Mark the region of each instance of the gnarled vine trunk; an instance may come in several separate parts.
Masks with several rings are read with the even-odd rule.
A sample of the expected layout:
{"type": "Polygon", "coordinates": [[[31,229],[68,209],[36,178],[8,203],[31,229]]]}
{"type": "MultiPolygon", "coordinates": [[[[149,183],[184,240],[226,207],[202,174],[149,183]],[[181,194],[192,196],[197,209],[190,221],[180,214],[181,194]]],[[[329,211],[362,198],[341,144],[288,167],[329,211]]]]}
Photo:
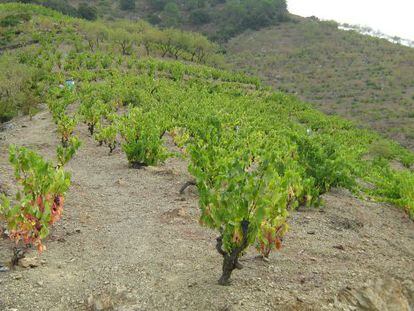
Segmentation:
{"type": "Polygon", "coordinates": [[[93,135],[94,134],[95,124],[91,123],[88,123],[88,128],[90,135],[93,135]]]}
{"type": "Polygon", "coordinates": [[[195,186],[197,185],[196,182],[197,181],[191,180],[189,181],[188,181],[180,188],[179,192],[180,194],[184,194],[184,192],[186,189],[187,188],[190,186],[195,186]]]}
{"type": "Polygon", "coordinates": [[[230,278],[232,273],[234,269],[242,269],[242,265],[240,264],[238,260],[243,251],[245,250],[248,245],[248,231],[249,221],[243,220],[241,224],[242,227],[243,239],[240,245],[232,250],[230,254],[222,249],[222,236],[217,238],[216,249],[223,257],[222,275],[218,282],[221,285],[229,285],[230,278]]]}
{"type": "Polygon", "coordinates": [[[15,247],[13,249],[13,255],[11,261],[11,268],[13,269],[19,264],[19,260],[25,257],[26,252],[27,250],[23,248],[19,248],[15,247]]]}
{"type": "Polygon", "coordinates": [[[135,169],[141,169],[148,166],[147,165],[147,164],[141,162],[137,162],[133,161],[135,162],[130,162],[130,166],[135,169]]]}

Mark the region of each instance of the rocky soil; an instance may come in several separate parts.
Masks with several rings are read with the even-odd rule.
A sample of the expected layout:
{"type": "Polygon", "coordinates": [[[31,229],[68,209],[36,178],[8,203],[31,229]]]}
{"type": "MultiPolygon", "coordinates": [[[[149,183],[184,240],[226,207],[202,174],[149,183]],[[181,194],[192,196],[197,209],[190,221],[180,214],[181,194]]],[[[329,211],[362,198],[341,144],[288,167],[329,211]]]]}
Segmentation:
{"type": "MultiPolygon", "coordinates": [[[[40,257],[33,249],[15,270],[0,272],[0,310],[36,311],[47,310],[381,310],[414,310],[414,223],[400,210],[388,205],[357,199],[344,190],[337,189],[324,196],[325,205],[319,209],[301,209],[290,214],[290,229],[281,251],[272,254],[269,263],[259,259],[253,248],[242,259],[245,269],[234,272],[232,285],[227,287],[216,285],[221,271],[221,259],[214,247],[216,233],[198,224],[197,193],[190,187],[183,196],[178,193],[181,185],[189,179],[184,160],[171,158],[165,165],[137,170],[129,168],[123,153],[119,150],[110,156],[106,147],[97,147],[83,126],[78,132],[83,142],[82,149],[66,168],[72,173],[73,184],[67,198],[64,217],[56,226],[46,243],[47,249],[40,257]]],[[[24,118],[14,120],[0,135],[0,191],[14,193],[13,173],[7,159],[7,147],[12,143],[31,147],[52,159],[57,141],[54,125],[48,112],[41,112],[31,120],[24,118]]],[[[11,257],[13,245],[5,238],[0,238],[0,263],[6,266],[11,257]]]]}

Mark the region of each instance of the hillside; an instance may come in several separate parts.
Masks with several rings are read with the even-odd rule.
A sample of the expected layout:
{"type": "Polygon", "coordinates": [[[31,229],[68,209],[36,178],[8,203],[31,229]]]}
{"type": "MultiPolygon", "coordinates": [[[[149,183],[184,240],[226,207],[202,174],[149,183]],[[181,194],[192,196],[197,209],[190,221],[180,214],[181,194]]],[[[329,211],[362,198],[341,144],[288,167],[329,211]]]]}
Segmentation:
{"type": "Polygon", "coordinates": [[[43,90],[49,86],[49,75],[52,70],[58,71],[63,69],[62,59],[74,52],[96,52],[95,59],[90,61],[88,65],[93,67],[99,62],[104,67],[108,66],[114,54],[118,57],[125,56],[143,57],[154,56],[165,57],[215,65],[222,64],[221,57],[216,52],[218,47],[200,34],[171,29],[161,30],[143,21],[131,22],[124,20],[108,22],[104,23],[100,21],[92,23],[79,19],[74,19],[52,10],[44,9],[38,6],[15,6],[11,3],[8,7],[15,8],[12,15],[6,10],[0,13],[0,51],[1,55],[0,64],[2,68],[0,75],[0,122],[5,122],[20,113],[32,115],[37,110],[43,90]],[[50,59],[37,65],[32,64],[25,58],[27,50],[32,51],[38,49],[45,45],[62,47],[50,55],[50,59]],[[65,40],[71,40],[71,45],[75,47],[74,51],[65,50],[65,40]],[[99,52],[104,52],[110,55],[100,55],[99,52]],[[52,23],[51,17],[55,19],[52,23]]]}
{"type": "MultiPolygon", "coordinates": [[[[221,50],[227,54],[227,63],[233,64],[235,69],[259,76],[268,84],[279,90],[297,95],[303,100],[310,102],[317,108],[328,114],[336,114],[356,122],[361,126],[374,129],[410,148],[414,149],[414,106],[413,65],[414,53],[412,49],[367,36],[360,35],[354,31],[340,31],[337,24],[333,22],[320,22],[316,19],[306,19],[290,15],[287,11],[285,1],[242,1],[237,4],[231,1],[163,1],[129,1],[113,0],[99,1],[95,0],[87,3],[96,10],[96,16],[108,20],[123,18],[144,20],[162,27],[172,27],[193,31],[202,32],[214,41],[223,43],[228,40],[233,39],[221,50]],[[273,24],[272,28],[262,29],[273,24]],[[259,30],[254,33],[248,29],[259,30]]],[[[40,3],[59,9],[67,14],[79,15],[79,12],[71,13],[71,7],[76,11],[83,2],[74,0],[34,0],[30,2],[40,3]]]]}
{"type": "MultiPolygon", "coordinates": [[[[244,0],[240,1],[218,0],[187,1],[181,0],[94,0],[90,1],[68,0],[23,0],[22,2],[43,5],[68,15],[93,20],[99,17],[106,20],[123,19],[129,19],[133,20],[142,19],[162,27],[172,27],[200,32],[217,41],[224,41],[235,35],[240,33],[247,29],[258,29],[284,21],[288,19],[286,0],[244,0]]],[[[0,0],[0,2],[14,2],[9,0],[0,0]]]]}
{"type": "Polygon", "coordinates": [[[414,304],[412,260],[414,201],[414,154],[396,143],[340,117],[326,115],[295,97],[272,89],[253,76],[218,69],[217,46],[199,34],[170,29],[161,30],[141,21],[90,22],[66,16],[40,6],[16,4],[0,4],[2,102],[5,119],[0,139],[0,227],[4,228],[0,241],[1,308],[25,310],[161,310],[170,309],[253,310],[262,309],[301,310],[337,310],[367,303],[408,308],[414,304]]]}
{"type": "Polygon", "coordinates": [[[339,115],[355,121],[362,126],[372,128],[398,141],[408,147],[414,149],[414,49],[390,43],[384,40],[362,35],[355,32],[338,30],[335,23],[298,18],[297,22],[284,23],[274,27],[255,32],[247,32],[231,40],[227,46],[227,61],[233,64],[235,69],[257,75],[276,89],[294,94],[325,113],[339,115]]]}

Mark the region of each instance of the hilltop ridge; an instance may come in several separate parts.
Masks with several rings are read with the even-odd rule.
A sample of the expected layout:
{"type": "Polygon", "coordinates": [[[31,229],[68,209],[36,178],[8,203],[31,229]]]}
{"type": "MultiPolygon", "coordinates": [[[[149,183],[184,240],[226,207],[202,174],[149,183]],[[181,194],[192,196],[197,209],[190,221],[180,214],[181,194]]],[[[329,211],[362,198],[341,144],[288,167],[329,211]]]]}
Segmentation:
{"type": "MultiPolygon", "coordinates": [[[[94,0],[86,2],[74,0],[26,0],[20,2],[39,4],[59,11],[65,14],[75,17],[81,17],[92,20],[99,18],[107,20],[122,19],[136,20],[141,19],[162,27],[171,27],[200,32],[217,41],[224,41],[235,35],[240,33],[249,28],[257,29],[287,20],[289,16],[285,0],[244,0],[239,2],[224,0],[210,0],[194,1],[172,0],[106,0],[102,1],[94,0]]],[[[0,2],[12,2],[7,0],[0,0],[0,2]]]]}

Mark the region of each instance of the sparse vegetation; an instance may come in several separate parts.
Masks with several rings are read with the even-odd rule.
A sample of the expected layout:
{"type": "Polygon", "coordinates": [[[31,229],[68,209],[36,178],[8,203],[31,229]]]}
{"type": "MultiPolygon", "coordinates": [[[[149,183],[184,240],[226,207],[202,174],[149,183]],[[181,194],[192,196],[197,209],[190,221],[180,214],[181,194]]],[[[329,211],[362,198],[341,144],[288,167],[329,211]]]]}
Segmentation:
{"type": "Polygon", "coordinates": [[[31,115],[35,113],[37,105],[40,101],[39,95],[41,87],[41,82],[44,78],[45,72],[41,69],[20,62],[15,56],[9,55],[11,56],[0,56],[0,63],[0,122],[4,122],[9,120],[15,116],[20,112],[31,115]]]}
{"type": "Polygon", "coordinates": [[[226,60],[238,70],[259,76],[278,90],[297,95],[302,99],[311,102],[314,107],[326,113],[339,115],[355,121],[362,126],[376,130],[412,149],[414,148],[414,123],[410,116],[414,110],[413,88],[414,74],[412,67],[414,60],[414,49],[391,43],[385,40],[362,35],[354,31],[337,30],[338,24],[331,22],[323,22],[312,19],[298,19],[256,32],[247,32],[231,40],[227,46],[226,60]]]}

